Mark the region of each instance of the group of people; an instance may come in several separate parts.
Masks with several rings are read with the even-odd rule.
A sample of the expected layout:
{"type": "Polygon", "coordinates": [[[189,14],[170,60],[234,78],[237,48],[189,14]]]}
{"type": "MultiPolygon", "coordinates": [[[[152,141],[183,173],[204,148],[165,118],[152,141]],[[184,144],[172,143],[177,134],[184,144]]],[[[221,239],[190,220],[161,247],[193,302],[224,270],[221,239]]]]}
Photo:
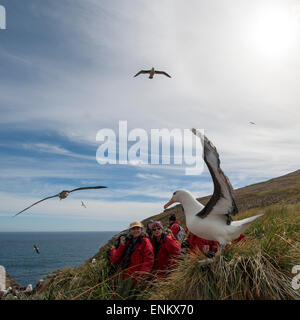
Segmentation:
{"type": "MultiPolygon", "coordinates": [[[[169,217],[169,227],[165,229],[160,221],[154,221],[150,220],[147,224],[145,232],[142,223],[138,221],[131,223],[129,227],[129,235],[124,234],[120,236],[116,245],[111,247],[109,254],[110,261],[114,264],[120,265],[123,271],[123,278],[131,278],[136,280],[141,279],[148,279],[150,274],[156,279],[160,279],[165,276],[169,268],[173,266],[180,255],[188,249],[193,252],[201,251],[209,257],[213,257],[217,253],[219,246],[218,242],[214,241],[210,241],[199,237],[191,233],[187,228],[184,230],[174,214],[169,217]]],[[[243,233],[236,241],[244,239],[243,233]]]]}
{"type": "Polygon", "coordinates": [[[126,278],[133,278],[137,279],[149,277],[150,272],[157,278],[164,277],[169,267],[175,264],[176,259],[181,255],[181,247],[180,243],[174,235],[170,232],[166,231],[160,221],[152,221],[147,224],[147,232],[142,231],[144,228],[141,222],[137,221],[130,224],[129,229],[129,235],[120,235],[119,243],[115,246],[112,246],[109,254],[111,263],[120,265],[123,270],[123,276],[126,278]]]}

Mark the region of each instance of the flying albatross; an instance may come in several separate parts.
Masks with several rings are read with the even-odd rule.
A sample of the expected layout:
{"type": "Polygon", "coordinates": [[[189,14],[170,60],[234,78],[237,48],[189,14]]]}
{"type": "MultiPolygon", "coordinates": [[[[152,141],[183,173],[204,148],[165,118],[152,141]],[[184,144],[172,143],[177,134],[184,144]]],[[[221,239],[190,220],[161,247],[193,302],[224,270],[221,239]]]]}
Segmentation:
{"type": "MultiPolygon", "coordinates": [[[[252,217],[237,221],[233,221],[232,217],[238,213],[238,209],[235,202],[232,194],[233,190],[230,181],[220,168],[220,162],[219,155],[215,147],[207,138],[207,137],[195,129],[192,129],[192,132],[201,139],[202,144],[204,144],[204,160],[210,172],[214,185],[214,191],[212,196],[209,201],[205,206],[198,202],[194,196],[189,191],[183,190],[175,191],[170,201],[164,205],[164,209],[168,208],[172,203],[178,202],[182,204],[186,218],[186,224],[189,230],[196,235],[207,240],[216,241],[220,242],[220,254],[226,244],[239,237],[249,226],[256,219],[264,214],[260,214],[252,217]]],[[[211,259],[198,261],[201,262],[206,261],[211,262],[211,259]]]]}
{"type": "Polygon", "coordinates": [[[16,216],[20,214],[30,208],[39,203],[48,199],[54,198],[55,197],[59,197],[60,199],[61,200],[67,198],[68,195],[72,192],[82,190],[91,189],[95,189],[108,188],[104,186],[96,186],[94,187],[84,187],[78,188],[68,191],[69,190],[64,190],[61,192],[55,195],[47,197],[43,199],[38,201],[26,208],[21,211],[15,215],[13,216],[16,216]]]}
{"type": "Polygon", "coordinates": [[[40,254],[39,248],[35,245],[33,245],[34,249],[38,255],[39,254],[40,254]]]}
{"type": "Polygon", "coordinates": [[[158,71],[154,69],[154,68],[153,66],[151,70],[142,70],[137,73],[134,77],[135,77],[141,74],[150,74],[149,77],[149,79],[152,79],[154,76],[154,74],[162,74],[170,78],[171,78],[171,76],[165,72],[163,71],[158,71]]]}

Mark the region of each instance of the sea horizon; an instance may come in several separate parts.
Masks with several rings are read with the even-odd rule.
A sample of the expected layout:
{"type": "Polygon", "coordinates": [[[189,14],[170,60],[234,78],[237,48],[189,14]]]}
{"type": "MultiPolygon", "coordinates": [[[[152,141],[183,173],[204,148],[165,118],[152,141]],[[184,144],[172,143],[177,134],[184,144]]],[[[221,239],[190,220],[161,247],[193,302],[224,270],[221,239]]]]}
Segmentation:
{"type": "Polygon", "coordinates": [[[45,279],[46,276],[59,269],[70,267],[76,267],[83,264],[97,253],[102,246],[118,232],[116,231],[36,231],[35,232],[25,231],[14,232],[9,231],[4,232],[0,232],[0,265],[3,265],[10,277],[23,287],[29,284],[35,285],[41,279],[45,279]],[[33,245],[39,247],[40,255],[34,250],[33,245]]]}

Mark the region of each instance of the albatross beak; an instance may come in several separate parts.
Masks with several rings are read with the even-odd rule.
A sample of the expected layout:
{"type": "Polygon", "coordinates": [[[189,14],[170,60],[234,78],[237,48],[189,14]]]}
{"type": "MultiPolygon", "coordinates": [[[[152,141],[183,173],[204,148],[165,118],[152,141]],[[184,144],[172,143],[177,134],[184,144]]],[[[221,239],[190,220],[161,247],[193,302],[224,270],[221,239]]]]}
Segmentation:
{"type": "Polygon", "coordinates": [[[174,203],[174,201],[172,199],[164,205],[164,209],[167,209],[170,205],[174,203]]]}

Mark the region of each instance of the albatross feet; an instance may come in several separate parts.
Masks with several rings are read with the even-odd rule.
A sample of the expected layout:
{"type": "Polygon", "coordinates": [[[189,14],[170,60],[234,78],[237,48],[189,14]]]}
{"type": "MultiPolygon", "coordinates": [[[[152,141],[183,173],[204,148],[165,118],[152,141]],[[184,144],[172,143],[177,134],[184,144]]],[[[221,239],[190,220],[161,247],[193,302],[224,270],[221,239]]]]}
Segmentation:
{"type": "Polygon", "coordinates": [[[216,260],[215,259],[209,258],[207,259],[200,260],[197,262],[201,265],[208,264],[208,263],[212,263],[216,260]]]}
{"type": "Polygon", "coordinates": [[[215,253],[210,251],[209,251],[205,254],[209,257],[207,259],[199,260],[198,263],[202,265],[204,264],[213,263],[215,261],[214,256],[215,258],[215,253]]]}
{"type": "MultiPolygon", "coordinates": [[[[198,263],[202,265],[204,264],[213,263],[215,260],[215,256],[219,255],[217,254],[216,253],[209,250],[206,254],[208,257],[207,259],[199,260],[198,263]]],[[[221,246],[220,250],[220,254],[223,248],[222,244],[221,246]]]]}

